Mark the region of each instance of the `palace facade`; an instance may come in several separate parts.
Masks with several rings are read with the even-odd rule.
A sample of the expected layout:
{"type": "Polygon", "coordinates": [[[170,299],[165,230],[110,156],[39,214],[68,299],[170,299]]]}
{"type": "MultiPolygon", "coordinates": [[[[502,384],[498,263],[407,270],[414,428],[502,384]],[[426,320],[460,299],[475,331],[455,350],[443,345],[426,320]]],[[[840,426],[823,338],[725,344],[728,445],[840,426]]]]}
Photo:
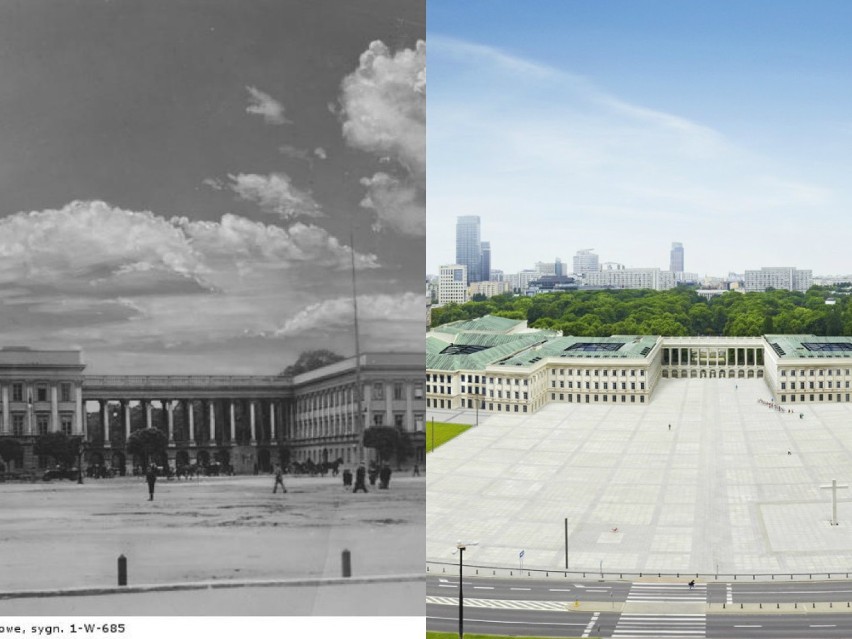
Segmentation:
{"type": "Polygon", "coordinates": [[[588,403],[643,404],[651,401],[655,387],[662,378],[763,378],[770,397],[782,404],[852,401],[852,337],[819,337],[811,335],[765,335],[757,337],[674,337],[639,335],[619,335],[608,337],[577,337],[526,328],[526,321],[487,316],[476,320],[452,323],[431,330],[426,337],[427,362],[426,377],[427,408],[448,409],[474,409],[497,413],[531,413],[550,403],[588,403]]]}
{"type": "Polygon", "coordinates": [[[405,464],[425,463],[425,391],[422,353],[362,353],[358,369],[362,390],[359,399],[356,389],[356,360],[352,358],[295,376],[151,375],[86,375],[81,351],[49,351],[18,347],[0,349],[0,438],[15,438],[23,444],[21,458],[11,461],[11,468],[32,470],[44,467],[50,461],[33,455],[35,437],[54,431],[83,436],[88,445],[85,464],[102,464],[122,473],[136,462],[125,454],[125,441],[135,429],[160,428],[168,438],[167,462],[171,465],[218,462],[232,466],[236,473],[267,472],[277,461],[319,463],[343,459],[344,465],[375,457],[375,450],[362,448],[361,428],[390,425],[408,434],[415,450],[405,464]],[[358,419],[359,400],[362,419],[358,419]]]}

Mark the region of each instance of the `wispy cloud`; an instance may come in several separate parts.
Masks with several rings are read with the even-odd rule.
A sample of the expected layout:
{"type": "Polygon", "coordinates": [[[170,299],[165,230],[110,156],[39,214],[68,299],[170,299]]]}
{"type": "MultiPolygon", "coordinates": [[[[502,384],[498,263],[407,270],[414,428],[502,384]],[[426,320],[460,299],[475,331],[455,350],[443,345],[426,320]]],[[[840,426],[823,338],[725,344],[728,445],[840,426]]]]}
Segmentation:
{"type": "Polygon", "coordinates": [[[284,106],[268,94],[250,86],[245,87],[250,95],[250,103],[246,110],[247,113],[263,116],[265,123],[276,125],[292,124],[292,121],[286,118],[284,106]]]}
{"type": "Polygon", "coordinates": [[[266,175],[240,173],[235,175],[229,174],[231,182],[229,186],[241,199],[254,202],[265,212],[275,213],[285,219],[300,217],[318,218],[324,215],[319,205],[314,199],[311,193],[296,188],[288,175],[279,172],[266,175]]]}

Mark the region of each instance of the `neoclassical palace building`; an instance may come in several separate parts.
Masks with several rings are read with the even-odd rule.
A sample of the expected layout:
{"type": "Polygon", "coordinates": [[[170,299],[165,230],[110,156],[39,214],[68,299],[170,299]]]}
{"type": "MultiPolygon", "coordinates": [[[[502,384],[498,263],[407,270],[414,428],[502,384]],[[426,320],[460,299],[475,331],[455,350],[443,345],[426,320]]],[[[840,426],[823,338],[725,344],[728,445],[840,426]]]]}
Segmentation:
{"type": "MultiPolygon", "coordinates": [[[[414,455],[407,463],[423,463],[425,457],[423,355],[415,353],[362,353],[359,368],[354,357],[297,376],[149,375],[86,375],[81,351],[51,351],[17,347],[0,349],[0,437],[16,438],[23,443],[23,457],[11,465],[30,470],[44,466],[47,461],[33,456],[32,443],[38,435],[55,431],[84,436],[88,444],[87,463],[108,465],[122,473],[133,461],[124,454],[125,441],[134,430],[149,427],[161,428],[168,437],[168,461],[172,465],[218,461],[232,466],[237,473],[269,470],[283,456],[285,462],[332,461],[341,457],[346,465],[358,462],[362,455],[355,376],[360,376],[362,390],[360,398],[363,427],[375,425],[394,426],[408,433],[414,445],[414,455]]],[[[375,452],[368,448],[362,452],[368,461],[375,452]]]]}
{"type": "Polygon", "coordinates": [[[651,401],[660,378],[763,378],[767,384],[769,396],[784,404],[852,401],[852,337],[819,337],[811,335],[765,335],[757,337],[674,337],[639,335],[619,335],[608,337],[575,337],[527,328],[525,321],[488,316],[476,320],[457,322],[438,327],[427,333],[426,399],[428,408],[475,409],[497,413],[530,413],[549,403],[592,403],[643,404],[651,401]]]}

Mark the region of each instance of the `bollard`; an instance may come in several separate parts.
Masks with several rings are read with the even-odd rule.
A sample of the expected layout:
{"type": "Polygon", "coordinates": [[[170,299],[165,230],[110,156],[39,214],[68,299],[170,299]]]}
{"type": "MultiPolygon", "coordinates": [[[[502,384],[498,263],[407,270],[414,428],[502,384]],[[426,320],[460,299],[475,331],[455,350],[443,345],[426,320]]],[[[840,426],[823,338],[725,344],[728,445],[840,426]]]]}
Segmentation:
{"type": "Polygon", "coordinates": [[[776,609],[780,609],[780,604],[778,603],[776,603],[776,609]]]}
{"type": "Polygon", "coordinates": [[[346,549],[342,551],[342,576],[346,578],[351,577],[351,555],[350,551],[346,549]]]}
{"type": "Polygon", "coordinates": [[[478,569],[476,569],[476,575],[478,575],[478,569]]]}
{"type": "Polygon", "coordinates": [[[762,609],[762,603],[759,603],[759,609],[762,609]]]}
{"type": "Polygon", "coordinates": [[[127,562],[126,558],[123,554],[118,557],[118,586],[127,586],[127,562]]]}

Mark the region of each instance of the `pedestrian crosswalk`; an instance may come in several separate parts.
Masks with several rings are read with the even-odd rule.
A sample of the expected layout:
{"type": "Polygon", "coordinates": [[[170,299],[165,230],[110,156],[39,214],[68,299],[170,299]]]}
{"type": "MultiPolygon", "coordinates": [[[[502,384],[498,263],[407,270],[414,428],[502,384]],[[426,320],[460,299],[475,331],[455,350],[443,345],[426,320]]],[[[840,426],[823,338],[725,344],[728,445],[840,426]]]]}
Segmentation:
{"type": "Polygon", "coordinates": [[[696,584],[691,589],[686,582],[671,582],[649,583],[642,582],[632,584],[627,597],[627,603],[640,602],[672,602],[695,603],[705,603],[707,599],[707,593],[706,584],[696,584]]]}
{"type": "MultiPolygon", "coordinates": [[[[558,601],[507,600],[499,599],[482,599],[465,597],[464,602],[464,607],[477,608],[527,610],[552,611],[564,611],[568,609],[569,605],[564,602],[558,601]]],[[[458,598],[452,597],[426,596],[426,604],[432,604],[458,606],[458,598]]]]}
{"type": "Polygon", "coordinates": [[[613,639],[625,639],[631,637],[706,637],[706,614],[629,614],[625,613],[620,616],[612,635],[613,639]]]}

